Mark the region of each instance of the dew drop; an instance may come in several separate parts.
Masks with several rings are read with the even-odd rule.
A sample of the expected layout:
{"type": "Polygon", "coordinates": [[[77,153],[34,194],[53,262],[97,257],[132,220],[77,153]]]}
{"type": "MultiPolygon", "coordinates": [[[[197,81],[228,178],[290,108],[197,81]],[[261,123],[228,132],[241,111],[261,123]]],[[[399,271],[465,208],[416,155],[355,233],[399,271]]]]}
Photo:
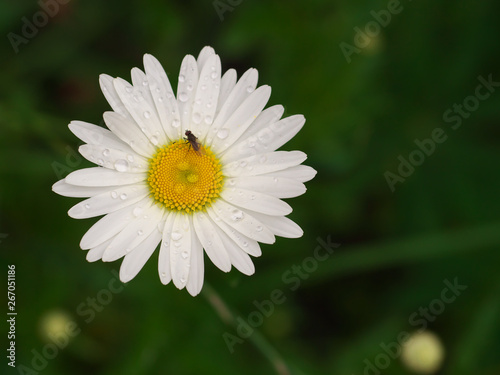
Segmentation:
{"type": "Polygon", "coordinates": [[[231,219],[236,222],[242,220],[244,215],[242,211],[237,209],[234,209],[232,212],[231,219]]]}
{"type": "Polygon", "coordinates": [[[156,91],[158,93],[162,92],[161,91],[160,88],[156,88],[155,92],[156,91]]]}
{"type": "Polygon", "coordinates": [[[141,207],[135,207],[133,211],[133,215],[136,216],[136,217],[141,215],[143,211],[143,208],[141,207]]]}
{"type": "Polygon", "coordinates": [[[280,180],[279,179],[275,177],[276,178],[273,178],[274,183],[276,183],[280,180]]]}
{"type": "Polygon", "coordinates": [[[253,86],[248,86],[246,90],[249,94],[250,93],[254,91],[254,90],[253,86]]]}
{"type": "Polygon", "coordinates": [[[181,256],[183,259],[187,259],[189,255],[187,251],[183,251],[181,254],[181,256]]]}
{"type": "Polygon", "coordinates": [[[221,139],[226,139],[228,137],[229,133],[230,132],[226,129],[222,129],[217,132],[217,137],[221,139]]]}
{"type": "Polygon", "coordinates": [[[125,200],[127,199],[127,194],[126,193],[122,193],[120,196],[120,199],[125,200]]]}
{"type": "Polygon", "coordinates": [[[179,93],[179,100],[182,102],[186,102],[188,99],[188,94],[186,92],[183,92],[179,93]]]}
{"type": "Polygon", "coordinates": [[[118,195],[116,191],[112,191],[110,194],[113,199],[115,199],[119,196],[118,195]]]}
{"type": "Polygon", "coordinates": [[[178,78],[179,82],[184,82],[185,80],[185,76],[181,74],[178,78]]]}
{"type": "Polygon", "coordinates": [[[216,73],[215,71],[211,73],[211,77],[212,79],[216,79],[218,75],[217,72],[216,73]]]}
{"type": "Polygon", "coordinates": [[[138,230],[137,233],[138,236],[142,236],[143,235],[143,231],[142,230],[138,230]]]}
{"type": "Polygon", "coordinates": [[[90,204],[86,204],[84,205],[85,209],[90,209],[91,205],[90,207],[90,204]]]}
{"type": "Polygon", "coordinates": [[[186,88],[188,91],[192,91],[193,89],[193,85],[192,84],[188,84],[186,87],[186,88]]]}
{"type": "Polygon", "coordinates": [[[169,91],[166,95],[168,99],[172,98],[173,97],[173,93],[169,91]]]}
{"type": "Polygon", "coordinates": [[[132,162],[130,163],[134,162],[134,156],[130,154],[128,154],[127,157],[128,162],[132,162]]]}
{"type": "Polygon", "coordinates": [[[96,163],[99,165],[103,165],[104,163],[103,159],[99,158],[100,159],[97,159],[96,163]]]}
{"type": "Polygon", "coordinates": [[[158,138],[157,136],[151,136],[150,138],[150,142],[154,145],[156,146],[159,143],[158,138]]]}
{"type": "Polygon", "coordinates": [[[267,157],[264,155],[263,155],[259,158],[259,162],[261,163],[265,163],[267,161],[267,157]]]}
{"type": "Polygon", "coordinates": [[[236,182],[234,179],[231,179],[228,181],[230,185],[234,186],[236,182]]]}
{"type": "Polygon", "coordinates": [[[144,80],[142,84],[144,85],[142,86],[147,86],[148,85],[148,81],[146,80],[144,80]]]}
{"type": "Polygon", "coordinates": [[[248,242],[247,241],[243,241],[242,245],[243,247],[247,247],[248,246],[248,242]]]}
{"type": "Polygon", "coordinates": [[[178,119],[174,119],[172,122],[172,127],[177,128],[180,126],[180,120],[178,119]]]}
{"type": "Polygon", "coordinates": [[[181,239],[182,238],[182,234],[181,233],[177,231],[173,231],[171,234],[171,236],[172,240],[177,241],[181,239]]]}
{"type": "Polygon", "coordinates": [[[136,102],[140,102],[145,99],[141,96],[143,95],[134,95],[133,97],[136,102]]]}
{"type": "Polygon", "coordinates": [[[108,155],[109,157],[110,151],[109,149],[108,149],[104,149],[102,152],[103,156],[107,157],[108,155]]]}
{"type": "Polygon", "coordinates": [[[159,97],[158,100],[159,102],[163,102],[163,97],[159,97]]]}
{"type": "Polygon", "coordinates": [[[186,278],[185,277],[181,277],[180,280],[180,281],[183,285],[186,281],[186,278]]]}
{"type": "Polygon", "coordinates": [[[244,161],[244,160],[240,162],[240,167],[245,167],[247,165],[247,161],[244,161]]]}
{"type": "Polygon", "coordinates": [[[198,112],[194,112],[196,113],[193,113],[192,117],[192,121],[197,124],[199,124],[201,122],[202,118],[201,114],[198,112]]]}
{"type": "Polygon", "coordinates": [[[149,119],[151,117],[151,113],[149,111],[145,111],[144,114],[143,114],[146,119],[149,119]]]}
{"type": "Polygon", "coordinates": [[[127,86],[125,89],[127,93],[131,93],[133,90],[134,89],[130,86],[127,86]]]}
{"type": "Polygon", "coordinates": [[[256,227],[256,231],[261,232],[263,229],[263,227],[259,225],[259,226],[256,227]]]}
{"type": "Polygon", "coordinates": [[[250,198],[251,200],[255,200],[256,196],[255,198],[255,195],[251,195],[250,198]]]}
{"type": "Polygon", "coordinates": [[[129,166],[128,162],[126,160],[122,159],[119,159],[115,161],[114,166],[115,169],[120,172],[125,172],[128,170],[129,166]]]}
{"type": "Polygon", "coordinates": [[[207,86],[204,84],[200,86],[201,90],[206,90],[207,86]]]}
{"type": "Polygon", "coordinates": [[[204,122],[207,124],[211,124],[213,120],[212,116],[208,115],[206,117],[205,115],[204,122]]]}

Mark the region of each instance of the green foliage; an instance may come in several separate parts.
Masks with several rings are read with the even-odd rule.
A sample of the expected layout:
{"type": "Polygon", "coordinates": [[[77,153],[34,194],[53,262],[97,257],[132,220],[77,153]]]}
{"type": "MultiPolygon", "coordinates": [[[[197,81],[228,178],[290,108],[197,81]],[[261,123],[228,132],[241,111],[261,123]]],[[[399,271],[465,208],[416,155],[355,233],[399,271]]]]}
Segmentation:
{"type": "MultiPolygon", "coordinates": [[[[447,355],[440,374],[495,374],[499,373],[500,331],[500,216],[499,127],[500,90],[496,89],[464,116],[450,120],[446,113],[456,116],[454,103],[471,106],[481,77],[500,81],[498,2],[407,0],[365,47],[355,43],[355,34],[375,21],[373,13],[388,9],[388,1],[194,1],[71,1],[60,5],[50,21],[27,36],[25,24],[40,16],[41,3],[23,1],[0,3],[2,93],[0,97],[0,199],[2,265],[16,264],[17,324],[17,364],[32,367],[33,350],[41,352],[47,343],[40,332],[41,320],[53,311],[64,311],[80,330],[54,358],[49,360],[40,374],[273,374],[327,374],[362,374],[382,351],[381,343],[395,342],[399,334],[421,328],[411,322],[411,315],[440,298],[445,281],[457,279],[468,288],[427,324],[442,340],[447,355]],[[234,270],[224,275],[206,260],[207,299],[159,283],[156,254],[126,287],[110,294],[113,299],[90,319],[88,300],[122,284],[113,280],[120,262],[88,264],[77,243],[94,220],[73,221],[65,213],[77,200],[52,194],[51,185],[70,171],[91,165],[76,153],[79,143],[66,126],[73,119],[102,124],[102,112],[110,110],[97,84],[100,72],[128,79],[131,66],[142,67],[142,54],[153,53],[163,64],[174,86],[183,55],[196,55],[205,44],[213,46],[222,59],[223,69],[236,68],[239,76],[251,66],[259,69],[259,82],[273,87],[270,104],[284,104],[286,116],[302,112],[308,121],[300,133],[282,149],[305,151],[318,174],[308,185],[308,193],[289,202],[295,208],[290,217],[304,229],[304,237],[294,240],[279,238],[274,246],[262,245],[263,257],[255,259],[256,275],[247,278],[234,270]],[[246,321],[258,304],[269,299],[275,289],[283,293],[284,302],[277,303],[252,336],[228,350],[223,334],[237,335],[238,317],[246,321]],[[435,128],[442,128],[447,137],[409,173],[393,185],[394,193],[387,182],[387,171],[400,176],[401,158],[408,162],[419,148],[416,142],[431,138],[435,128]],[[328,238],[339,245],[327,259],[315,262],[315,268],[291,279],[297,267],[308,268],[308,261],[328,238]],[[341,45],[349,44],[357,50],[346,58],[341,45]]],[[[411,374],[397,357],[382,374],[411,374]]]]}

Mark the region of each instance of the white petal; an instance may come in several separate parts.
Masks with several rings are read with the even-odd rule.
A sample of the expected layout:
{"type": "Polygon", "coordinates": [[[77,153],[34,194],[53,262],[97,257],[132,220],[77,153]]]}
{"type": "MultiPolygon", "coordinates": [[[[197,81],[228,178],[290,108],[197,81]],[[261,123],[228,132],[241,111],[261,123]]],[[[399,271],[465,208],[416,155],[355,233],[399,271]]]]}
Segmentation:
{"type": "Polygon", "coordinates": [[[131,221],[136,219],[150,204],[150,199],[146,198],[134,204],[111,213],[103,217],[90,228],[81,239],[80,246],[83,249],[89,249],[97,246],[110,239],[123,230],[131,221]]]}
{"type": "Polygon", "coordinates": [[[219,231],[213,223],[209,216],[203,213],[197,213],[193,215],[193,226],[199,239],[212,263],[224,272],[229,272],[231,268],[231,262],[229,256],[219,235],[219,231]]]}
{"type": "Polygon", "coordinates": [[[213,48],[209,46],[205,46],[200,52],[197,59],[198,69],[198,71],[201,71],[209,58],[215,54],[215,52],[213,48]]]}
{"type": "Polygon", "coordinates": [[[107,262],[116,260],[129,253],[149,236],[157,227],[157,226],[161,221],[164,211],[155,204],[151,202],[150,206],[145,209],[143,213],[134,220],[130,221],[124,229],[114,237],[113,241],[108,246],[105,251],[102,259],[107,262]]]}
{"type": "Polygon", "coordinates": [[[217,105],[216,116],[219,113],[224,104],[227,100],[231,92],[234,88],[236,84],[237,74],[235,69],[229,69],[224,74],[221,79],[221,83],[219,97],[217,105]]]}
{"type": "MultiPolygon", "coordinates": [[[[204,269],[203,248],[194,230],[191,230],[191,266],[188,281],[186,287],[188,291],[192,296],[196,296],[200,292],[203,285],[204,277],[204,269]]],[[[190,224],[192,225],[192,220],[190,224]]]]}
{"type": "Polygon", "coordinates": [[[285,202],[273,196],[249,190],[238,188],[231,188],[223,190],[220,196],[228,202],[238,207],[269,215],[286,215],[292,212],[292,207],[285,202]]]}
{"type": "Polygon", "coordinates": [[[86,218],[103,215],[133,204],[139,201],[149,195],[149,191],[145,185],[141,184],[135,184],[133,185],[126,185],[110,192],[107,192],[94,196],[79,203],[74,206],[68,211],[68,215],[73,218],[78,219],[86,218]]]}
{"type": "Polygon", "coordinates": [[[287,178],[294,179],[303,183],[313,179],[318,172],[311,167],[304,165],[297,165],[283,170],[277,171],[271,173],[272,176],[281,178],[282,177],[287,178]]]}
{"type": "MultiPolygon", "coordinates": [[[[214,128],[221,128],[236,110],[255,89],[258,79],[258,73],[256,69],[252,68],[247,70],[229,93],[226,99],[221,95],[220,100],[224,100],[224,102],[218,113],[214,123],[214,128]]],[[[222,83],[225,83],[223,79],[222,83]]],[[[223,93],[221,87],[221,93],[223,93]]]]}
{"type": "Polygon", "coordinates": [[[177,101],[179,109],[182,127],[182,133],[184,134],[185,130],[189,130],[190,126],[191,113],[193,101],[194,101],[195,89],[198,83],[198,70],[196,61],[192,55],[186,55],[182,62],[179,77],[177,92],[177,101]]]}
{"type": "Polygon", "coordinates": [[[262,223],[250,214],[237,208],[221,199],[218,199],[212,206],[217,216],[237,231],[250,238],[257,241],[270,244],[275,243],[275,238],[271,231],[262,223]]]}
{"type": "Polygon", "coordinates": [[[227,181],[227,187],[242,188],[260,192],[271,195],[278,198],[289,198],[299,196],[306,192],[306,188],[303,183],[294,179],[281,177],[279,178],[272,175],[261,175],[257,176],[245,176],[232,178],[227,181]]]}
{"type": "Polygon", "coordinates": [[[208,130],[214,119],[220,86],[221,63],[218,55],[211,55],[201,71],[200,76],[196,90],[191,116],[190,129],[199,139],[203,141],[208,130]]]}
{"type": "Polygon", "coordinates": [[[79,147],[80,154],[90,161],[106,168],[115,170],[119,172],[130,172],[135,173],[142,172],[146,172],[148,168],[148,161],[144,158],[133,151],[129,153],[112,148],[104,147],[100,145],[91,145],[87,144],[79,147]]]}
{"type": "Polygon", "coordinates": [[[111,241],[111,239],[110,239],[95,247],[91,249],[87,252],[86,259],[89,262],[94,262],[101,259],[105,249],[107,246],[111,241]]]}
{"type": "Polygon", "coordinates": [[[280,105],[275,105],[262,111],[245,132],[241,135],[239,139],[222,154],[221,159],[225,164],[248,156],[255,155],[258,151],[254,148],[257,143],[257,139],[255,139],[254,134],[258,133],[262,129],[279,120],[283,114],[284,108],[280,105]]]}
{"type": "Polygon", "coordinates": [[[131,119],[129,114],[118,95],[113,84],[114,78],[106,74],[101,74],[99,77],[99,82],[103,93],[114,112],[118,113],[122,115],[131,119]]]}
{"type": "Polygon", "coordinates": [[[305,123],[305,119],[303,115],[297,115],[288,117],[263,128],[257,132],[257,134],[247,137],[246,134],[241,138],[246,137],[232,146],[233,155],[232,159],[230,154],[222,160],[226,162],[229,160],[235,160],[237,155],[241,158],[260,153],[263,153],[276,150],[295,136],[305,123]]]}
{"type": "Polygon", "coordinates": [[[191,257],[191,232],[194,230],[191,226],[189,216],[181,213],[174,213],[175,218],[174,219],[170,240],[170,264],[172,280],[175,286],[180,289],[185,287],[189,276],[191,257]]]}
{"type": "Polygon", "coordinates": [[[137,126],[135,123],[123,116],[114,112],[105,112],[103,116],[108,128],[135,151],[141,155],[147,158],[151,157],[155,153],[155,148],[142,131],[137,126]]]}
{"type": "Polygon", "coordinates": [[[147,261],[152,255],[161,239],[161,232],[156,228],[149,236],[149,237],[140,244],[130,253],[125,256],[120,268],[120,280],[125,283],[133,279],[143,267],[147,261]]]}
{"type": "Polygon", "coordinates": [[[217,228],[220,239],[221,238],[223,245],[227,252],[229,256],[232,265],[242,273],[246,275],[251,275],[255,272],[255,268],[251,259],[247,253],[240,249],[238,245],[230,238],[226,234],[226,233],[217,228]]]}
{"type": "Polygon", "coordinates": [[[74,171],[65,177],[65,182],[72,185],[91,187],[107,187],[105,191],[110,191],[112,186],[116,186],[137,183],[146,179],[146,175],[143,173],[135,173],[117,172],[117,171],[101,167],[93,167],[74,171]]]}
{"type": "Polygon", "coordinates": [[[125,151],[131,151],[129,146],[118,138],[115,134],[104,128],[96,125],[76,120],[71,122],[68,126],[71,132],[84,142],[88,144],[98,145],[102,145],[110,148],[114,148],[125,151]]]}
{"type": "Polygon", "coordinates": [[[290,238],[300,238],[303,234],[303,230],[296,223],[289,219],[285,217],[281,216],[272,216],[256,213],[253,215],[258,219],[272,231],[276,235],[281,237],[290,238]]]}
{"type": "Polygon", "coordinates": [[[259,257],[262,253],[258,242],[236,231],[222,220],[215,212],[212,207],[207,209],[207,212],[216,225],[223,230],[225,234],[229,237],[244,251],[250,255],[257,257],[259,257]]]}
{"type": "MultiPolygon", "coordinates": [[[[80,198],[85,197],[89,197],[103,193],[113,188],[113,187],[99,187],[89,186],[91,187],[83,186],[77,186],[67,183],[64,179],[57,182],[52,186],[52,190],[58,194],[63,196],[70,197],[75,197],[80,198]]],[[[116,189],[119,186],[115,186],[116,189]]]]}
{"type": "Polygon", "coordinates": [[[222,152],[232,145],[245,131],[257,117],[260,114],[270,98],[271,90],[270,86],[265,85],[252,92],[250,95],[235,111],[224,124],[219,127],[218,124],[214,124],[213,129],[207,138],[207,143],[212,145],[212,149],[218,153],[222,152]]]}
{"type": "Polygon", "coordinates": [[[170,255],[170,239],[175,215],[171,213],[166,213],[165,216],[166,216],[162,234],[162,239],[160,248],[158,264],[158,268],[160,280],[164,285],[168,284],[171,280],[170,255]]]}
{"type": "Polygon", "coordinates": [[[150,90],[155,104],[164,130],[167,136],[171,140],[176,140],[181,137],[180,114],[175,96],[168,78],[164,70],[158,60],[151,55],[147,54],[144,57],[144,65],[149,84],[150,90]]]}
{"type": "Polygon", "coordinates": [[[243,159],[226,164],[223,168],[223,174],[230,177],[247,176],[252,176],[274,172],[300,164],[307,158],[306,154],[300,151],[277,151],[268,153],[251,156],[243,159]]]}
{"type": "Polygon", "coordinates": [[[143,87],[138,88],[129,84],[129,83],[122,79],[116,78],[113,82],[117,93],[130,114],[137,124],[139,128],[146,136],[153,145],[163,144],[166,140],[166,137],[156,111],[156,107],[153,107],[146,98],[146,91],[150,89],[143,87]]]}

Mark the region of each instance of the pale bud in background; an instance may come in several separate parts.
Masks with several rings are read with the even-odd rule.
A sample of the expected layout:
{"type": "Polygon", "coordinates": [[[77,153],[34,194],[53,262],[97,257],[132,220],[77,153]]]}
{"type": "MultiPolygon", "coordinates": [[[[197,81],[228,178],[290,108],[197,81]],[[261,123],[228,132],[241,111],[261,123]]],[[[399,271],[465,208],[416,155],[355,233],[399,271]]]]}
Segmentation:
{"type": "Polygon", "coordinates": [[[425,331],[412,334],[408,341],[403,345],[401,359],[404,365],[409,369],[416,373],[423,374],[434,374],[440,368],[444,358],[444,348],[438,336],[431,332],[425,331]]]}

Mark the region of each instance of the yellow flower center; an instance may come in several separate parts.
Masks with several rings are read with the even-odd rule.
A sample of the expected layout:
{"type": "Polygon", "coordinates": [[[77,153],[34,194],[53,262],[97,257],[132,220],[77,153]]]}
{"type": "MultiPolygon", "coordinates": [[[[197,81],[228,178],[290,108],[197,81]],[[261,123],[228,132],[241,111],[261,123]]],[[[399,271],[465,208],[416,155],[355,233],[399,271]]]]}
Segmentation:
{"type": "Polygon", "coordinates": [[[223,186],[223,176],[221,170],[221,164],[209,148],[200,147],[199,152],[194,151],[188,142],[180,140],[158,149],[154,156],[149,161],[148,182],[151,194],[154,199],[168,209],[178,211],[183,211],[187,213],[202,210],[218,198],[223,186]]]}

